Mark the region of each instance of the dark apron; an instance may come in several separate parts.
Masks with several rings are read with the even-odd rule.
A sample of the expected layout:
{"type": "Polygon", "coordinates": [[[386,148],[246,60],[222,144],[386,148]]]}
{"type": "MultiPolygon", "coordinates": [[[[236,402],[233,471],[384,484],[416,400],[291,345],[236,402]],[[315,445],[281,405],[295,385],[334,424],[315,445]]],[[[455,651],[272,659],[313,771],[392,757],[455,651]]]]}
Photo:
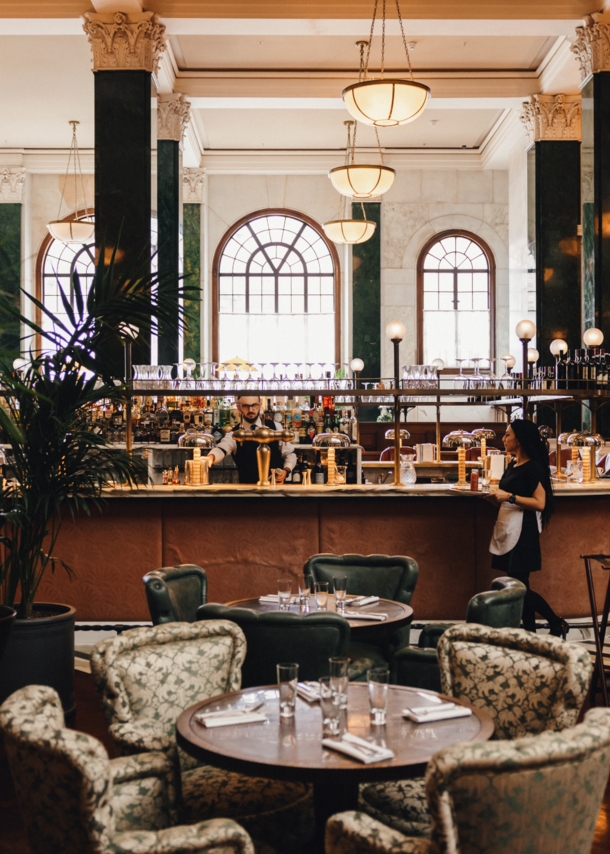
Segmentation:
{"type": "MultiPolygon", "coordinates": [[[[258,445],[255,441],[245,441],[241,443],[237,442],[237,448],[233,455],[238,472],[240,484],[256,484],[259,479],[256,452],[258,445]]],[[[269,444],[271,452],[270,471],[276,468],[283,468],[283,460],[278,441],[274,441],[269,444]]],[[[275,425],[273,421],[265,421],[263,425],[275,431],[275,425]]]]}

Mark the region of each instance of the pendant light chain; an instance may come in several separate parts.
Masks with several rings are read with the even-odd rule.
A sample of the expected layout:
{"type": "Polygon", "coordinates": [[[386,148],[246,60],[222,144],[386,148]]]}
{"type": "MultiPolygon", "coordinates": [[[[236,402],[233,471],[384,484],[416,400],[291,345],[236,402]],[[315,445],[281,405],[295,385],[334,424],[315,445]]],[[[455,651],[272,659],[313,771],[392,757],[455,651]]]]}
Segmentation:
{"type": "Polygon", "coordinates": [[[397,13],[398,18],[403,42],[407,59],[410,78],[412,81],[414,78],[408,45],[407,45],[401,13],[400,11],[399,0],[395,0],[397,13]]]}
{"type": "Polygon", "coordinates": [[[382,149],[380,143],[379,135],[377,126],[374,126],[375,132],[381,163],[382,166],[385,166],[384,161],[382,149]]]}
{"type": "Polygon", "coordinates": [[[386,0],[382,0],[382,29],[381,52],[381,79],[384,80],[385,64],[385,39],[386,17],[386,0]]]}
{"type": "Polygon", "coordinates": [[[355,122],[351,146],[351,164],[355,164],[355,155],[356,137],[358,125],[358,122],[355,122]]]}
{"type": "Polygon", "coordinates": [[[364,71],[364,80],[366,81],[368,78],[368,69],[369,65],[370,53],[374,30],[378,6],[378,0],[375,0],[373,13],[368,44],[365,64],[364,71]]]}
{"type": "Polygon", "coordinates": [[[80,176],[81,190],[84,204],[85,216],[89,216],[82,172],[76,134],[76,127],[80,122],[73,120],[69,122],[72,127],[72,137],[66,171],[60,199],[57,220],[61,220],[61,212],[63,203],[65,198],[65,194],[70,171],[70,165],[73,160],[74,174],[74,196],[75,212],[78,212],[78,180],[80,176]]]}

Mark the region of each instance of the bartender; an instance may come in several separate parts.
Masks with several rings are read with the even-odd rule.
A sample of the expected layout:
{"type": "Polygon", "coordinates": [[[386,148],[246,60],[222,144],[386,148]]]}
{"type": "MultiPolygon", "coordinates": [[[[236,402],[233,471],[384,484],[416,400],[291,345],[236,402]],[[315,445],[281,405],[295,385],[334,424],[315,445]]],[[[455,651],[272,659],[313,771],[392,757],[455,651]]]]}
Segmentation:
{"type": "MultiPolygon", "coordinates": [[[[239,443],[233,438],[233,430],[225,435],[208,456],[210,467],[228,455],[232,455],[238,471],[240,484],[256,484],[259,479],[256,455],[257,444],[253,441],[246,441],[239,443]]],[[[273,430],[283,430],[281,423],[264,419],[261,414],[261,402],[259,396],[241,395],[237,397],[237,408],[241,416],[240,427],[245,430],[254,430],[263,426],[273,430]]],[[[270,471],[275,470],[275,480],[277,484],[283,483],[288,473],[292,471],[296,463],[296,455],[292,444],[281,441],[269,443],[271,454],[270,471]]]]}

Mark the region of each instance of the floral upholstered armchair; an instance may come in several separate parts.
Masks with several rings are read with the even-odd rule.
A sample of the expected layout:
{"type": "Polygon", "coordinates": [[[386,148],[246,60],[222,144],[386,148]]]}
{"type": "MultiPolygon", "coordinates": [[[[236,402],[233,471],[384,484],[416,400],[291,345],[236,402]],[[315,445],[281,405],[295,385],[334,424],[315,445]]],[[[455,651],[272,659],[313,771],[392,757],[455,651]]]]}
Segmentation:
{"type": "MultiPolygon", "coordinates": [[[[591,657],[582,646],[546,635],[541,636],[519,629],[504,628],[497,629],[475,624],[461,624],[450,627],[442,634],[437,648],[443,693],[462,699],[487,711],[493,719],[496,739],[513,739],[530,734],[562,730],[575,724],[586,696],[592,673],[591,657]]],[[[409,780],[372,784],[361,788],[360,807],[371,816],[404,833],[415,835],[428,835],[430,831],[430,816],[425,797],[423,777],[409,780]]]]}
{"type": "Polygon", "coordinates": [[[256,841],[266,842],[279,850],[297,850],[311,838],[313,807],[310,787],[304,784],[244,776],[200,763],[178,748],[175,737],[175,723],[181,712],[199,701],[240,689],[241,668],[246,652],[246,642],[242,631],[236,624],[226,620],[190,623],[171,623],[131,630],[97,644],[91,655],[92,674],[102,698],[110,732],[121,754],[135,754],[143,751],[160,750],[172,761],[183,816],[188,822],[227,816],[241,823],[256,841]]]}
{"type": "Polygon", "coordinates": [[[332,816],[326,826],[326,854],[476,854],[589,854],[610,768],[610,709],[594,708],[586,715],[584,723],[561,732],[551,731],[510,741],[473,742],[455,745],[439,751],[429,763],[425,786],[431,818],[431,839],[408,837],[363,813],[347,812],[332,816]]]}
{"type": "Polygon", "coordinates": [[[177,804],[172,762],[162,753],[145,753],[135,756],[110,760],[102,744],[89,735],[65,728],[62,707],[57,693],[51,687],[31,685],[12,694],[0,708],[0,722],[12,775],[32,854],[196,854],[206,852],[221,854],[254,854],[253,844],[246,831],[233,821],[217,819],[192,825],[175,826],[177,804]]]}

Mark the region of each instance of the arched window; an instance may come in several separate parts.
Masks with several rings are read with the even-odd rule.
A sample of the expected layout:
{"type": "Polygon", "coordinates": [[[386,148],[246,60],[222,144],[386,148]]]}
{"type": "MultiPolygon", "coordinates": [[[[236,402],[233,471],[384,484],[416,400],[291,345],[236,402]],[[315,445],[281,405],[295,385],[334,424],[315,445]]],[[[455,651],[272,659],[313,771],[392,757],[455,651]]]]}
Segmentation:
{"type": "Polygon", "coordinates": [[[255,212],[236,223],[224,237],[217,250],[214,261],[214,302],[213,359],[222,362],[238,356],[252,363],[333,363],[338,360],[338,258],[333,245],[328,243],[316,222],[294,211],[267,211],[255,212]]]}
{"type": "Polygon", "coordinates": [[[477,357],[488,359],[494,352],[494,263],[492,253],[480,238],[467,232],[453,231],[438,234],[422,249],[418,265],[418,360],[424,364],[429,364],[436,358],[441,358],[448,367],[454,367],[459,360],[467,361],[477,357]]]}

